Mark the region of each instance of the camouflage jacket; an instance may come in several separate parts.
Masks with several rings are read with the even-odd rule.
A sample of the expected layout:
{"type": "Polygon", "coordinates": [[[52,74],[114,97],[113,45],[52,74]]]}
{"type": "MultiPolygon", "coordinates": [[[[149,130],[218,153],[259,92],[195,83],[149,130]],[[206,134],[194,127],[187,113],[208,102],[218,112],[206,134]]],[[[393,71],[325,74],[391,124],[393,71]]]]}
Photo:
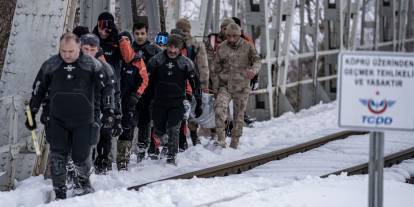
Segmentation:
{"type": "Polygon", "coordinates": [[[215,64],[214,69],[218,76],[219,80],[219,87],[226,87],[230,93],[235,92],[250,92],[250,79],[245,77],[245,73],[248,69],[252,69],[256,74],[259,72],[261,65],[259,56],[256,51],[252,45],[242,38],[240,38],[237,43],[233,46],[228,44],[227,40],[220,44],[217,49],[214,62],[215,64]]]}
{"type": "Polygon", "coordinates": [[[186,41],[186,46],[188,50],[188,48],[192,48],[194,49],[194,57],[192,57],[193,55],[189,55],[189,57],[194,63],[198,70],[199,75],[200,79],[200,85],[201,89],[208,89],[209,87],[209,71],[207,55],[206,49],[203,43],[199,41],[192,37],[186,41]]]}

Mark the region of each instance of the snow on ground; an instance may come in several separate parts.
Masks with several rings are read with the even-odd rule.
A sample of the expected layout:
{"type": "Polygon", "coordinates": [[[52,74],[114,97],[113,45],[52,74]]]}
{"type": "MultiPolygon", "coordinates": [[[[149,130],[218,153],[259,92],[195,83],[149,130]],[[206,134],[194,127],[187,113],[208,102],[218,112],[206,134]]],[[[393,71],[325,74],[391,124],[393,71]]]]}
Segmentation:
{"type": "MultiPolygon", "coordinates": [[[[346,139],[334,141],[315,149],[303,153],[295,154],[284,159],[273,161],[267,164],[255,168],[245,173],[257,176],[270,176],[276,178],[302,179],[309,175],[314,176],[319,176],[323,175],[360,164],[368,162],[369,156],[369,135],[360,135],[356,136],[352,136],[346,139]]],[[[386,132],[384,140],[384,156],[410,148],[414,146],[414,133],[404,132],[386,132]]],[[[405,178],[409,178],[411,174],[401,171],[401,174],[394,176],[402,178],[401,181],[405,181],[405,178]]],[[[413,169],[414,167],[413,161],[406,165],[408,167],[410,163],[413,169]]],[[[394,170],[394,174],[398,173],[398,170],[394,170]]],[[[414,176],[414,170],[410,172],[414,176]]]]}
{"type": "MultiPolygon", "coordinates": [[[[350,206],[355,207],[363,207],[367,206],[367,197],[368,176],[356,176],[346,177],[345,175],[337,176],[331,176],[326,179],[321,179],[317,177],[308,177],[302,180],[291,182],[287,182],[282,180],[257,177],[236,175],[224,178],[180,180],[168,181],[151,185],[142,189],[138,192],[119,189],[108,191],[100,191],[94,194],[66,200],[53,202],[48,205],[41,205],[39,206],[59,207],[74,206],[85,207],[98,206],[102,207],[109,206],[196,206],[212,206],[216,207],[236,206],[240,207],[247,206],[257,206],[316,207],[346,207],[350,206]]],[[[412,196],[414,192],[414,186],[392,180],[385,180],[384,185],[384,207],[411,207],[414,200],[412,196]]]]}
{"type": "MultiPolygon", "coordinates": [[[[127,206],[342,206],[366,206],[366,194],[367,180],[366,176],[332,176],[327,179],[321,179],[317,177],[322,172],[329,172],[367,160],[368,142],[367,137],[361,136],[334,142],[312,151],[287,158],[290,162],[286,165],[287,161],[283,160],[272,162],[270,166],[274,165],[274,169],[270,170],[266,165],[240,175],[236,175],[222,178],[204,179],[196,178],[188,180],[178,180],[155,183],[143,188],[139,192],[127,191],[124,187],[148,182],[175,175],[200,169],[243,158],[291,146],[341,130],[336,127],[336,103],[314,106],[308,110],[304,110],[296,114],[288,113],[279,118],[264,122],[256,123],[254,128],[245,128],[244,136],[240,139],[240,150],[226,149],[215,149],[207,138],[202,140],[203,146],[190,147],[186,152],[178,154],[178,167],[166,165],[164,160],[158,161],[146,160],[140,164],[132,163],[128,172],[110,171],[107,176],[99,175],[91,175],[91,181],[97,192],[93,194],[51,203],[45,206],[114,206],[118,205],[127,206]],[[306,169],[294,169],[295,159],[301,159],[309,164],[306,169]],[[331,158],[330,165],[321,164],[317,158],[320,153],[325,157],[331,158]],[[312,170],[309,166],[314,166],[319,170],[312,170]]],[[[18,183],[16,190],[9,192],[0,192],[0,199],[2,206],[35,206],[44,203],[46,192],[52,189],[51,180],[43,180],[42,176],[30,178],[18,183]]],[[[385,206],[405,206],[409,203],[413,204],[414,198],[405,195],[414,194],[414,186],[399,182],[410,175],[414,175],[414,161],[401,163],[400,167],[391,168],[390,173],[386,170],[385,177],[389,180],[385,181],[385,206]],[[399,174],[394,172],[403,172],[399,174]]],[[[385,137],[386,142],[385,149],[386,153],[391,153],[414,145],[414,139],[408,140],[409,134],[397,134],[385,137]]]]}

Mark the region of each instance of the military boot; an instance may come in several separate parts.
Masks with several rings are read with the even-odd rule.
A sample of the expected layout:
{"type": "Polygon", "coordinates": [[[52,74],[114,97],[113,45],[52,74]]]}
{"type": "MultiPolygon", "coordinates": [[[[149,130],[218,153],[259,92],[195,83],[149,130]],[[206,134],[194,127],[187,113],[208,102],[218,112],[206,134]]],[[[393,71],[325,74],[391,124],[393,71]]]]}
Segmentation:
{"type": "Polygon", "coordinates": [[[196,129],[195,131],[191,130],[190,133],[190,135],[193,145],[194,146],[198,144],[201,144],[201,142],[199,138],[196,129]]]}
{"type": "Polygon", "coordinates": [[[217,130],[217,139],[214,144],[216,146],[218,146],[222,148],[226,148],[225,136],[225,132],[224,129],[222,130],[217,130]]]}
{"type": "Polygon", "coordinates": [[[129,160],[132,143],[131,141],[122,140],[118,140],[117,151],[117,157],[116,161],[118,169],[119,170],[127,170],[127,168],[129,160]]]}
{"type": "Polygon", "coordinates": [[[232,137],[230,145],[231,148],[236,149],[237,149],[239,142],[239,137],[232,137]]]}
{"type": "Polygon", "coordinates": [[[216,133],[216,129],[215,128],[211,128],[210,131],[210,138],[211,140],[215,140],[217,136],[216,133]]]}

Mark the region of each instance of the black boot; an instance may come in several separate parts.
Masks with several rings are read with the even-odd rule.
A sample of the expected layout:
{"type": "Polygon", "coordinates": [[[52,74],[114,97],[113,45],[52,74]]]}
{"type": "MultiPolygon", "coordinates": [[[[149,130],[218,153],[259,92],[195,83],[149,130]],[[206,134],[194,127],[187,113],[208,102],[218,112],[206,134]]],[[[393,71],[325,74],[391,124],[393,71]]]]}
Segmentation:
{"type": "Polygon", "coordinates": [[[145,157],[146,147],[144,144],[139,143],[137,147],[137,161],[138,163],[142,161],[145,157]]]}
{"type": "Polygon", "coordinates": [[[181,152],[185,151],[188,147],[186,132],[187,132],[187,123],[186,121],[182,121],[181,124],[178,138],[179,144],[179,152],[181,152]]]}
{"type": "Polygon", "coordinates": [[[91,185],[89,178],[83,178],[79,177],[79,183],[75,189],[74,190],[74,195],[77,196],[85,195],[91,193],[93,193],[95,191],[93,187],[91,185]]]}
{"type": "Polygon", "coordinates": [[[59,187],[54,187],[55,197],[56,200],[65,199],[67,198],[67,194],[66,196],[67,189],[66,186],[63,186],[59,187]]]}
{"type": "Polygon", "coordinates": [[[105,174],[107,171],[113,170],[112,169],[112,161],[107,157],[106,157],[102,159],[102,166],[105,174]]]}
{"type": "Polygon", "coordinates": [[[149,140],[150,133],[149,135],[150,126],[148,125],[144,125],[146,126],[139,126],[138,129],[138,133],[137,152],[137,162],[141,162],[145,157],[145,153],[147,149],[149,140]]]}
{"type": "Polygon", "coordinates": [[[201,142],[198,136],[197,131],[190,131],[190,135],[193,145],[194,146],[198,144],[201,144],[201,142]]]}
{"type": "Polygon", "coordinates": [[[176,165],[174,166],[178,165],[176,163],[176,155],[168,155],[166,160],[167,164],[176,165]]]}
{"type": "Polygon", "coordinates": [[[152,160],[158,160],[159,158],[160,152],[158,148],[159,147],[156,147],[154,143],[151,141],[148,151],[148,157],[152,160]]]}
{"type": "Polygon", "coordinates": [[[161,159],[167,156],[168,152],[168,147],[166,146],[162,146],[162,149],[160,155],[160,159],[161,159]]]}
{"type": "Polygon", "coordinates": [[[254,124],[255,120],[254,118],[251,118],[245,114],[244,117],[244,121],[246,126],[249,127],[253,127],[253,122],[254,124]]]}
{"type": "Polygon", "coordinates": [[[67,165],[66,163],[67,176],[66,180],[69,189],[73,189],[78,181],[76,169],[74,164],[72,160],[73,159],[69,159],[67,165]]]}
{"type": "Polygon", "coordinates": [[[96,174],[104,174],[104,171],[103,160],[102,156],[98,155],[100,156],[97,156],[94,162],[94,170],[96,174]]]}

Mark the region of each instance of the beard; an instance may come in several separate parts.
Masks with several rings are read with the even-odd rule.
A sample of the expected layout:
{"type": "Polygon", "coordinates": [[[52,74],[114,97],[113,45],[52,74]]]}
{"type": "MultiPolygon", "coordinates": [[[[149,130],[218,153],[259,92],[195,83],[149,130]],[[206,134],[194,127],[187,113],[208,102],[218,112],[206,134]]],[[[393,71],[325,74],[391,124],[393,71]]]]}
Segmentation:
{"type": "Polygon", "coordinates": [[[179,54],[179,52],[174,52],[167,50],[167,54],[169,58],[176,58],[179,54]]]}

